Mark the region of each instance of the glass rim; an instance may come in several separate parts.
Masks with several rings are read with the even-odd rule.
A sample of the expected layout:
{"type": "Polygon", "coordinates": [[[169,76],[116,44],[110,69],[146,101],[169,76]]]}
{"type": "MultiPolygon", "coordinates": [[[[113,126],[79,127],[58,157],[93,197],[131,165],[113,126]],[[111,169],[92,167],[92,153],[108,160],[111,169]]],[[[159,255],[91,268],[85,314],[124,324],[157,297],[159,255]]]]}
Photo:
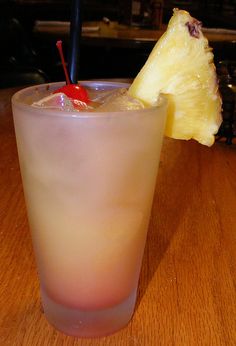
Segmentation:
{"type": "MultiPolygon", "coordinates": [[[[85,111],[65,111],[54,109],[43,108],[39,107],[35,107],[27,103],[23,103],[20,99],[24,94],[33,90],[37,92],[39,89],[45,88],[45,91],[49,90],[51,86],[52,91],[66,84],[65,82],[50,82],[48,83],[39,84],[26,87],[18,91],[12,96],[11,100],[12,106],[19,108],[23,110],[33,112],[34,114],[38,114],[50,116],[54,117],[81,118],[107,117],[127,115],[146,113],[155,110],[160,109],[166,106],[167,102],[165,95],[160,95],[160,99],[157,105],[141,109],[130,110],[108,111],[91,111],[93,112],[85,111]]],[[[84,86],[96,85],[96,87],[103,86],[114,88],[126,88],[130,86],[130,83],[121,82],[117,81],[95,80],[83,80],[78,83],[84,86]]]]}

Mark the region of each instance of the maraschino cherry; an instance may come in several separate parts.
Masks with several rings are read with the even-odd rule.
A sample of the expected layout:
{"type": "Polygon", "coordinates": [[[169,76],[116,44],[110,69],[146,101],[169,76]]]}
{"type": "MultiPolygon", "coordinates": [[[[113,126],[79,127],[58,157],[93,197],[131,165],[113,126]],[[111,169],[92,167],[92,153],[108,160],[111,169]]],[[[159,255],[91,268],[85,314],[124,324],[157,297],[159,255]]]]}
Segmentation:
{"type": "Polygon", "coordinates": [[[71,99],[74,104],[75,108],[76,107],[82,102],[88,104],[90,101],[86,89],[81,86],[82,85],[76,84],[72,84],[70,81],[67,70],[64,58],[62,47],[62,41],[57,41],[56,45],[58,49],[61,59],[62,65],[64,70],[66,81],[66,85],[54,91],[53,93],[63,93],[68,97],[71,99]]]}

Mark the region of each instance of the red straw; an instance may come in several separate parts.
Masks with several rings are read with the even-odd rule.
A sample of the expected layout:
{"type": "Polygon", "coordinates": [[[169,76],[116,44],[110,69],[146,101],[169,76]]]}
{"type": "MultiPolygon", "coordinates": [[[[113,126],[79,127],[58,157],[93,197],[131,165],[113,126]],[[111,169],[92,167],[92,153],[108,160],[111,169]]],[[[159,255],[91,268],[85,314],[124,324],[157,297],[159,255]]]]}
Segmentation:
{"type": "Polygon", "coordinates": [[[66,65],[64,58],[62,46],[62,41],[60,40],[58,41],[57,41],[56,45],[58,49],[62,63],[63,68],[64,70],[66,81],[66,83],[67,85],[71,84],[68,74],[67,68],[66,65]]]}

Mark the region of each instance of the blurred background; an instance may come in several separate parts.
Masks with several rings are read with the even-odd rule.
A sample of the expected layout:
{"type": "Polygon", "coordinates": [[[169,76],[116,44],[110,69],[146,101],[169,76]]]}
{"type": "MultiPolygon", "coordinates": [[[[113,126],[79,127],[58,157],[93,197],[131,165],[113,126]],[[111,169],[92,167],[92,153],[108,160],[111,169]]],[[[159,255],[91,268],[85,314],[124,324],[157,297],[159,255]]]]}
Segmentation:
{"type": "MultiPolygon", "coordinates": [[[[215,62],[236,60],[236,36],[228,36],[236,31],[236,0],[222,1],[200,0],[196,1],[120,0],[83,0],[83,8],[82,15],[84,27],[79,55],[80,59],[80,79],[101,78],[133,78],[137,73],[146,60],[156,40],[160,36],[172,14],[172,9],[176,7],[190,11],[191,15],[202,21],[205,28],[223,28],[220,41],[210,42],[215,54],[215,62]],[[221,39],[224,34],[226,39],[221,39]]],[[[55,44],[57,40],[62,39],[66,58],[68,53],[69,37],[69,29],[68,22],[70,18],[71,0],[10,0],[6,1],[0,0],[0,41],[1,45],[0,66],[0,87],[38,83],[45,81],[55,81],[64,80],[64,77],[59,57],[55,44]]]]}

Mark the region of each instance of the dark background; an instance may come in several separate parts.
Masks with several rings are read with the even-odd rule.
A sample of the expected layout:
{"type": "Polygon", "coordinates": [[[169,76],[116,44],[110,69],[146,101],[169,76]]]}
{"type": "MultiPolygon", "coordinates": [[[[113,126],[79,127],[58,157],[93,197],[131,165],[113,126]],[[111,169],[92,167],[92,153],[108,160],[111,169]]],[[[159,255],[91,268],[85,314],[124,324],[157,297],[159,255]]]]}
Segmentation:
{"type": "MultiPolygon", "coordinates": [[[[0,43],[1,47],[0,62],[0,87],[12,86],[17,84],[40,83],[44,81],[55,81],[65,79],[60,65],[59,56],[55,47],[55,42],[41,40],[34,35],[33,28],[36,20],[53,20],[70,21],[71,0],[0,0],[0,43]]],[[[150,52],[151,48],[132,49],[131,47],[117,48],[105,46],[101,47],[90,47],[84,42],[81,48],[80,65],[80,79],[101,78],[133,78],[145,61],[150,52]]],[[[172,14],[172,8],[177,7],[190,11],[191,15],[201,20],[206,27],[218,27],[230,29],[236,29],[236,0],[226,1],[173,1],[167,0],[163,2],[163,24],[167,23],[172,14]]],[[[83,21],[100,21],[104,16],[111,20],[133,25],[133,22],[142,27],[153,28],[148,16],[151,12],[152,0],[141,0],[141,13],[134,18],[131,12],[132,0],[83,0],[83,21]]],[[[215,62],[227,59],[235,59],[235,41],[231,44],[225,44],[215,48],[215,62]]],[[[67,58],[67,46],[64,52],[67,58]]]]}
{"type": "MultiPolygon", "coordinates": [[[[166,0],[161,3],[163,3],[163,21],[168,22],[174,7],[182,8],[191,12],[191,14],[207,24],[208,27],[220,27],[236,29],[236,0],[220,1],[203,0],[191,1],[180,1],[166,0]]],[[[8,3],[11,9],[11,13],[19,18],[23,25],[28,28],[32,28],[35,19],[56,20],[70,20],[70,10],[71,0],[10,0],[1,2],[8,3]]],[[[92,20],[100,20],[105,16],[112,20],[121,20],[122,15],[121,10],[124,7],[128,9],[131,2],[131,0],[83,0],[83,18],[85,21],[92,20]]],[[[153,0],[140,0],[142,9],[144,10],[149,8],[153,0]]]]}

